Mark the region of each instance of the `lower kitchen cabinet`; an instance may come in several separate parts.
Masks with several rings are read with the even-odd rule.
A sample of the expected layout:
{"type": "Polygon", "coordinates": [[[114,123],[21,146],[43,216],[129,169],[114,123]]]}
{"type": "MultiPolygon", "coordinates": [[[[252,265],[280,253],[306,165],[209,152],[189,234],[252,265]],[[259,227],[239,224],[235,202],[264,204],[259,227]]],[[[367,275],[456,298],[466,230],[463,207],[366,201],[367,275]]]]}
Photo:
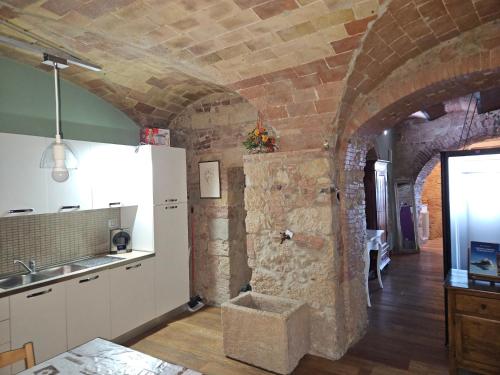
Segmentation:
{"type": "Polygon", "coordinates": [[[71,349],[86,342],[98,337],[106,339],[110,339],[111,335],[110,322],[110,310],[109,275],[108,271],[104,271],[72,279],[66,282],[67,325],[67,332],[68,348],[71,349]]]}
{"type": "MultiPolygon", "coordinates": [[[[35,353],[35,360],[37,363],[41,362],[67,350],[66,325],[66,308],[65,283],[59,283],[10,296],[11,348],[17,348],[21,347],[27,342],[33,342],[35,353]]],[[[24,368],[23,362],[13,365],[13,372],[16,373],[20,371],[24,368]]]]}
{"type": "Polygon", "coordinates": [[[111,331],[111,337],[115,338],[141,325],[154,318],[155,314],[154,283],[154,257],[109,270],[110,281],[111,331]]]}

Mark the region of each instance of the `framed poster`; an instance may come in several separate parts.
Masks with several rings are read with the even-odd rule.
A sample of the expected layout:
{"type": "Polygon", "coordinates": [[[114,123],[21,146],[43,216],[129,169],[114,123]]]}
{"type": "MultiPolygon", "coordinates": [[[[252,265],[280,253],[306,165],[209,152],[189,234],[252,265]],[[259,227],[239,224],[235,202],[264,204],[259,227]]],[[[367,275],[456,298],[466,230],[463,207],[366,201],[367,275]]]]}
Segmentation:
{"type": "Polygon", "coordinates": [[[220,161],[206,161],[204,162],[199,162],[199,169],[200,191],[200,198],[205,199],[216,198],[221,198],[220,179],[220,161]]]}
{"type": "Polygon", "coordinates": [[[469,257],[469,276],[471,279],[486,280],[500,282],[500,244],[494,243],[481,242],[471,241],[469,257]]]}

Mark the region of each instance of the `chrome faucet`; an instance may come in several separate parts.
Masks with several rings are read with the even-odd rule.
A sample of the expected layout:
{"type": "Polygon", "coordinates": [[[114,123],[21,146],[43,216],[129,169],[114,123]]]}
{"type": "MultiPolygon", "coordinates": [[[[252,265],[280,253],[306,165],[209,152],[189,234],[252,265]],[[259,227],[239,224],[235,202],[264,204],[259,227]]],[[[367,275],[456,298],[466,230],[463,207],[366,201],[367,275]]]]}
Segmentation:
{"type": "Polygon", "coordinates": [[[17,260],[14,260],[14,264],[19,264],[23,267],[29,272],[27,273],[35,273],[36,271],[36,263],[34,259],[31,259],[28,264],[30,265],[26,265],[23,261],[19,260],[15,259],[17,260]]]}

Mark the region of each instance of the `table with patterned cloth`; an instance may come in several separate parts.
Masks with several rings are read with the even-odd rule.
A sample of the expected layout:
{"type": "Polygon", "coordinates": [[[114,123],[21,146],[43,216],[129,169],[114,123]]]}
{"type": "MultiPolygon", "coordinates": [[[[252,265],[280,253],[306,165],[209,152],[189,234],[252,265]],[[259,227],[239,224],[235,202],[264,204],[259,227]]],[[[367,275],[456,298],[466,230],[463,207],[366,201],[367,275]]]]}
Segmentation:
{"type": "Polygon", "coordinates": [[[23,375],[55,375],[59,374],[98,375],[202,375],[199,372],[166,362],[126,347],[118,345],[103,339],[97,338],[71,350],[54,357],[20,373],[23,375]]]}

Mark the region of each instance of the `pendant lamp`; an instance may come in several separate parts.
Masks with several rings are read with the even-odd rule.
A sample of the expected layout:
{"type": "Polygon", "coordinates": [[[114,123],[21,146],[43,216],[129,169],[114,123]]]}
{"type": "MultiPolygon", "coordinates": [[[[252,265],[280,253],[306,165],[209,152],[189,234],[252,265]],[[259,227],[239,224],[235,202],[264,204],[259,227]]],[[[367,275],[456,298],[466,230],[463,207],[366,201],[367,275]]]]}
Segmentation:
{"type": "Polygon", "coordinates": [[[69,170],[78,168],[78,161],[73,151],[69,145],[63,142],[60,129],[59,90],[59,79],[58,70],[68,67],[67,63],[65,60],[45,54],[43,63],[49,65],[53,65],[56,112],[56,130],[55,141],[51,143],[51,145],[47,147],[42,156],[40,163],[40,168],[48,168],[52,169],[51,175],[54,181],[59,182],[65,182],[69,177],[69,170]]]}

